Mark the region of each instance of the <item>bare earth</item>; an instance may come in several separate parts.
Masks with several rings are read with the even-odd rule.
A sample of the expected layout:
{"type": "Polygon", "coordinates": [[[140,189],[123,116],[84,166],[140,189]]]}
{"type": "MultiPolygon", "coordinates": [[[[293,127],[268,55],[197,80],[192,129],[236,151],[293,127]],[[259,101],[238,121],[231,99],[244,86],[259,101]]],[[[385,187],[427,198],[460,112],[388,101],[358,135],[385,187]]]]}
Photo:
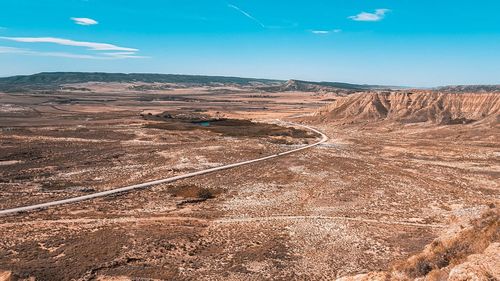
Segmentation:
{"type": "Polygon", "coordinates": [[[424,123],[380,125],[374,123],[334,124],[307,120],[321,106],[328,104],[336,95],[298,92],[262,93],[239,88],[205,87],[138,92],[123,84],[88,83],[80,86],[88,87],[92,92],[69,91],[51,94],[0,94],[0,209],[8,208],[60,199],[176,175],[285,151],[315,140],[315,136],[270,124],[276,120],[306,120],[328,135],[331,140],[316,148],[270,161],[216,173],[136,192],[29,213],[0,217],[0,270],[12,271],[13,281],[33,277],[37,280],[124,280],[143,278],[170,280],[327,280],[374,271],[383,271],[417,253],[448,229],[458,218],[476,215],[498,203],[500,168],[499,128],[471,124],[439,125],[424,123]],[[172,121],[152,118],[163,112],[254,120],[262,123],[238,124],[238,134],[226,128],[178,125],[164,127],[172,121]]]}

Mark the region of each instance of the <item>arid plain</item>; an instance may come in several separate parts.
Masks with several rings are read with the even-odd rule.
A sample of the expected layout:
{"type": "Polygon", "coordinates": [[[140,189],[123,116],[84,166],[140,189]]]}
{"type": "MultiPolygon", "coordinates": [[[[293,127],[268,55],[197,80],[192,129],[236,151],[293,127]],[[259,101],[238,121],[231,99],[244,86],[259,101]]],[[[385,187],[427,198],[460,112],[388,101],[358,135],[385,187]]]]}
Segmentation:
{"type": "Polygon", "coordinates": [[[14,280],[239,280],[332,280],[343,277],[355,280],[423,279],[430,280],[458,280],[469,273],[499,279],[498,217],[500,165],[500,93],[463,93],[414,90],[353,92],[302,86],[291,80],[281,89],[236,85],[192,85],[149,83],[85,83],[66,85],[55,91],[0,92],[0,208],[4,209],[67,198],[172,176],[282,152],[315,142],[319,136],[304,129],[282,122],[305,123],[323,132],[329,137],[327,142],[307,150],[262,162],[200,176],[129,193],[36,211],[0,217],[0,268],[14,280]]]}

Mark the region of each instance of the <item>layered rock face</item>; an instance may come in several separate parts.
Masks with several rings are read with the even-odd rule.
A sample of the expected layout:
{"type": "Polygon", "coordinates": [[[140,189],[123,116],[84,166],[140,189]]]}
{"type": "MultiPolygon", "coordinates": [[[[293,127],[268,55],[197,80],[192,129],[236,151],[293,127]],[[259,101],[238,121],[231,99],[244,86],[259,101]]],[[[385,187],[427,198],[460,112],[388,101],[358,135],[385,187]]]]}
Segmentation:
{"type": "Polygon", "coordinates": [[[335,102],[317,111],[314,116],[315,121],[329,121],[347,123],[353,123],[371,121],[380,121],[387,120],[408,123],[430,122],[443,125],[462,124],[477,122],[498,122],[500,118],[500,94],[494,93],[475,93],[459,94],[432,92],[407,93],[401,92],[366,92],[338,98],[335,102]]]}

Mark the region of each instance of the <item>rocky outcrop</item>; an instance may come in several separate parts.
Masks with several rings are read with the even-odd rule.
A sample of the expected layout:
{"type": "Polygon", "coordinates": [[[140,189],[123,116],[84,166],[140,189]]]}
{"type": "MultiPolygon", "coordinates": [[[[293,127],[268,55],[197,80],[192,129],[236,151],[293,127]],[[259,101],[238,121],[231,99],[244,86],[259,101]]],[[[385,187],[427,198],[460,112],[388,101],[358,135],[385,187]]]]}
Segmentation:
{"type": "Polygon", "coordinates": [[[395,121],[403,123],[409,123],[430,122],[444,125],[473,123],[479,121],[498,122],[500,118],[500,94],[487,93],[465,94],[456,94],[433,92],[419,92],[415,93],[405,92],[366,92],[339,98],[331,104],[317,111],[313,117],[315,121],[350,123],[376,121],[395,121]]]}
{"type": "Polygon", "coordinates": [[[382,272],[374,272],[341,278],[336,281],[371,281],[394,280],[414,280],[425,281],[448,280],[458,281],[475,280],[481,281],[500,280],[500,238],[499,209],[493,206],[482,212],[479,217],[474,218],[468,222],[459,222],[453,225],[438,238],[425,247],[423,251],[397,264],[388,271],[382,272]]]}
{"type": "Polygon", "coordinates": [[[458,281],[475,280],[482,281],[497,280],[499,279],[493,279],[500,277],[500,243],[493,243],[481,254],[470,255],[467,259],[467,261],[452,268],[449,274],[448,280],[458,281]]]}

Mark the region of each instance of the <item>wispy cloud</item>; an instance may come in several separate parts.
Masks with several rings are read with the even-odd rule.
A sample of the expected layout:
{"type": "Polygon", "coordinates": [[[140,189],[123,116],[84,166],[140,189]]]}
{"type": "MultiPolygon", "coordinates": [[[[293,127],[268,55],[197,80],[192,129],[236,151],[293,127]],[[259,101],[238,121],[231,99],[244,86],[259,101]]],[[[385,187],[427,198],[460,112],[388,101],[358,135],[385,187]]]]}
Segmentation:
{"type": "Polygon", "coordinates": [[[228,4],[228,8],[229,7],[237,11],[246,17],[254,22],[261,27],[267,29],[281,29],[297,27],[298,25],[297,23],[284,20],[282,21],[283,25],[267,25],[255,17],[251,15],[251,14],[236,6],[231,4],[228,4]]]}
{"type": "Polygon", "coordinates": [[[236,6],[231,4],[228,4],[228,7],[232,8],[236,10],[259,25],[264,28],[266,28],[266,25],[265,25],[259,20],[247,12],[236,6]]]}
{"type": "Polygon", "coordinates": [[[135,54],[137,53],[133,52],[112,52],[110,53],[102,53],[102,55],[107,56],[111,58],[121,59],[134,58],[151,58],[147,56],[140,56],[135,54]]]}
{"type": "Polygon", "coordinates": [[[343,31],[340,29],[334,29],[332,30],[311,30],[311,33],[319,35],[324,35],[332,33],[339,33],[343,31]]]}
{"type": "Polygon", "coordinates": [[[69,19],[75,21],[73,22],[79,25],[87,26],[92,25],[97,25],[98,23],[99,22],[95,20],[90,18],[81,18],[73,17],[69,19]]]}
{"type": "Polygon", "coordinates": [[[138,58],[147,58],[149,57],[135,55],[135,53],[131,52],[123,52],[103,53],[99,55],[77,54],[73,53],[61,52],[44,52],[36,51],[28,49],[11,47],[0,46],[0,54],[15,54],[33,56],[57,57],[68,58],[84,59],[107,60],[115,59],[138,58]]]}
{"type": "Polygon", "coordinates": [[[29,49],[10,47],[0,46],[0,54],[19,54],[23,55],[42,56],[60,57],[71,58],[96,59],[100,59],[101,57],[90,55],[76,54],[61,52],[42,52],[34,51],[29,49]]]}
{"type": "Polygon", "coordinates": [[[85,47],[90,50],[101,51],[119,51],[136,52],[140,50],[133,48],[122,47],[111,44],[105,43],[90,42],[80,41],[76,41],[68,39],[49,37],[0,37],[0,39],[8,40],[17,42],[30,43],[51,43],[60,45],[81,47],[85,47]]]}
{"type": "Polygon", "coordinates": [[[376,9],[374,13],[362,12],[354,16],[347,17],[355,21],[370,21],[374,22],[375,21],[379,21],[383,19],[388,12],[390,12],[390,10],[388,9],[376,9]]]}
{"type": "Polygon", "coordinates": [[[25,51],[25,49],[17,48],[12,47],[0,46],[0,53],[20,53],[25,51]]]}
{"type": "Polygon", "coordinates": [[[67,58],[86,59],[107,59],[104,57],[97,56],[91,55],[77,54],[62,52],[44,52],[32,51],[31,52],[27,52],[24,54],[28,55],[41,56],[58,57],[67,58]]]}
{"type": "Polygon", "coordinates": [[[66,46],[81,47],[97,52],[93,54],[83,54],[63,52],[55,52],[39,51],[28,49],[9,47],[0,47],[0,53],[6,53],[37,56],[47,56],[84,59],[124,59],[147,58],[149,57],[137,55],[138,49],[118,46],[112,44],[95,42],[77,41],[68,39],[49,37],[0,37],[0,39],[24,43],[48,43],[66,46]]]}

